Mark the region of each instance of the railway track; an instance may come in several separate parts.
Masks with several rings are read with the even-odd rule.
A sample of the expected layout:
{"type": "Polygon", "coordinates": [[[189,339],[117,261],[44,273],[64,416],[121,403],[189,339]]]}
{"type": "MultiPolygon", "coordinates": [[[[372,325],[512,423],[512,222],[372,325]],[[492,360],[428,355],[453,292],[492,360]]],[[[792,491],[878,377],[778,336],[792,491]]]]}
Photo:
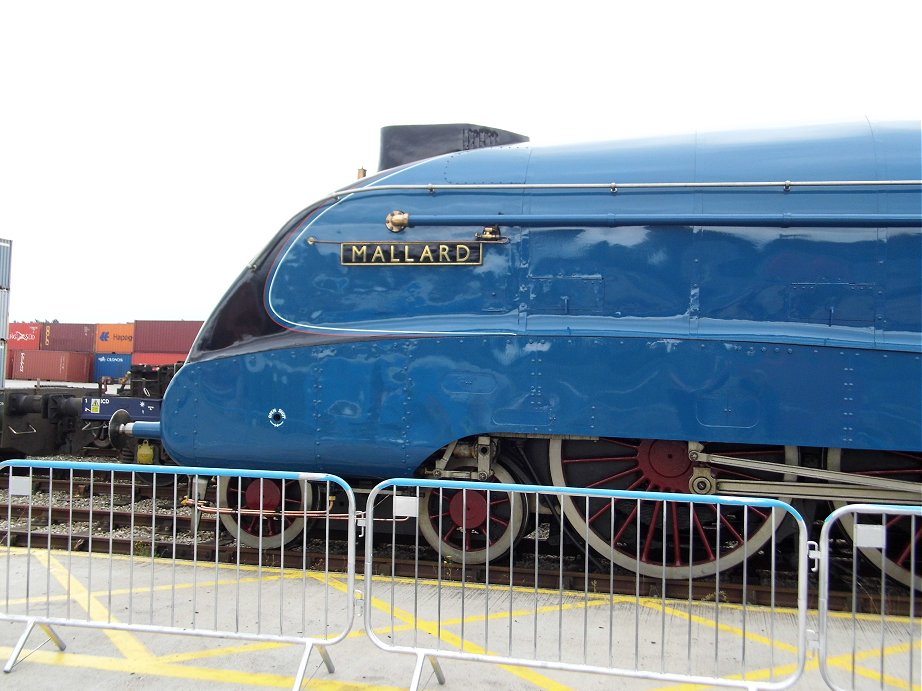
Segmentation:
{"type": "MultiPolygon", "coordinates": [[[[331,521],[330,550],[324,550],[325,541],[309,531],[304,538],[282,551],[258,549],[239,544],[222,526],[215,513],[202,513],[197,522],[190,501],[182,499],[191,494],[184,478],[168,486],[149,484],[149,478],[136,477],[134,483],[123,480],[106,481],[63,471],[32,471],[33,503],[10,502],[7,476],[0,479],[0,543],[42,549],[68,549],[75,552],[102,553],[222,563],[237,563],[269,567],[306,568],[343,572],[347,569],[346,542],[339,538],[338,521],[331,521]]],[[[422,541],[411,535],[396,535],[392,542],[388,530],[376,542],[370,563],[374,574],[398,577],[435,579],[584,592],[704,600],[782,607],[797,607],[797,577],[794,571],[761,572],[756,563],[745,574],[741,568],[722,573],[719,579],[667,580],[626,573],[617,566],[606,568],[590,560],[586,571],[582,554],[559,552],[557,545],[542,543],[538,569],[532,562],[518,564],[460,564],[437,560],[437,555],[422,541]]],[[[830,594],[830,609],[874,613],[880,608],[880,579],[868,577],[853,590],[849,584],[842,584],[830,594]]],[[[906,588],[888,585],[886,611],[895,615],[918,614],[918,602],[906,588]]],[[[365,540],[357,541],[357,561],[365,560],[365,540]]],[[[808,606],[817,607],[817,588],[810,587],[808,606]]],[[[205,504],[214,505],[214,487],[205,495],[205,504]]]]}

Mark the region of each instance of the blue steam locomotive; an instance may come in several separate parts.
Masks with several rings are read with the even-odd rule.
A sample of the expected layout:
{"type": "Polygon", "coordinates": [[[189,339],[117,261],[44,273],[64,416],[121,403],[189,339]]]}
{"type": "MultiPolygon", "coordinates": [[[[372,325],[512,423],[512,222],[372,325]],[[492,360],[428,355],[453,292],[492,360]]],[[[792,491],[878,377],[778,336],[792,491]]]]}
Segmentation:
{"type": "MultiPolygon", "coordinates": [[[[180,463],[329,471],[356,480],[416,475],[581,487],[776,496],[785,499],[918,503],[922,491],[922,139],[919,124],[861,124],[538,148],[519,142],[406,161],[336,192],[296,215],[242,273],[212,314],[163,401],[162,442],[180,463]]],[[[670,576],[700,576],[731,567],[765,544],[779,527],[770,515],[747,521],[698,507],[688,526],[649,531],[663,507],[562,502],[566,519],[600,554],[633,568],[637,554],[668,554],[670,576]]],[[[507,550],[523,532],[523,507],[500,501],[487,512],[485,497],[423,496],[422,533],[444,553],[475,561],[507,550]]],[[[867,554],[908,583],[912,559],[922,560],[922,536],[906,526],[903,540],[867,554]]],[[[305,491],[222,486],[225,505],[263,507],[310,501],[305,491]]],[[[281,544],[296,536],[302,524],[293,520],[241,527],[281,544]]]]}

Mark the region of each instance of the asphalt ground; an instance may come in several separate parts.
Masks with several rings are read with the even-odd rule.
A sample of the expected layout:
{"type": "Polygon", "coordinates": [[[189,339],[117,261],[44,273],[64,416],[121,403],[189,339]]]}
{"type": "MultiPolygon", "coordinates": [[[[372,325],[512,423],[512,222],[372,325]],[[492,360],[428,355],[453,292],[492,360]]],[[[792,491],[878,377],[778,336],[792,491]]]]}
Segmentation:
{"type": "MultiPolygon", "coordinates": [[[[370,606],[371,634],[385,645],[441,649],[444,653],[544,659],[664,673],[706,673],[732,680],[742,668],[752,684],[778,683],[796,673],[798,654],[798,620],[796,611],[737,605],[519,589],[376,577],[369,593],[361,578],[355,585],[362,594],[349,634],[327,650],[336,670],[329,672],[316,649],[309,656],[303,688],[330,691],[409,688],[416,660],[412,655],[384,650],[371,641],[361,613],[370,606]]],[[[167,596],[186,615],[192,610],[201,629],[230,630],[223,619],[233,611],[237,628],[252,635],[254,622],[270,635],[276,622],[305,616],[299,596],[308,592],[307,619],[326,619],[319,633],[294,625],[321,640],[348,626],[347,581],[343,574],[281,573],[275,570],[217,566],[215,578],[152,561],[154,572],[126,558],[6,548],[0,551],[1,614],[22,614],[28,598],[31,616],[66,616],[92,624],[154,621],[169,630],[171,623],[162,619],[167,596]],[[238,619],[249,610],[259,611],[259,622],[238,619]],[[51,598],[35,599],[50,584],[51,598]],[[240,607],[227,605],[229,597],[236,597],[240,607]],[[279,595],[275,589],[282,582],[287,590],[279,595]]],[[[207,684],[209,689],[291,688],[305,647],[276,641],[198,637],[179,632],[161,633],[56,625],[51,628],[67,646],[60,652],[40,627],[34,627],[12,672],[0,676],[3,689],[162,689],[207,684]]],[[[922,619],[836,612],[830,618],[826,663],[835,683],[842,688],[922,689],[922,619]]],[[[429,664],[423,664],[420,689],[678,689],[711,688],[669,679],[635,679],[520,665],[441,659],[446,684],[441,687],[429,664]]],[[[826,689],[817,652],[809,650],[803,675],[791,689],[826,689]]],[[[27,626],[24,621],[0,621],[0,658],[7,660],[27,626]]],[[[807,628],[818,630],[817,612],[807,615],[807,628]]]]}

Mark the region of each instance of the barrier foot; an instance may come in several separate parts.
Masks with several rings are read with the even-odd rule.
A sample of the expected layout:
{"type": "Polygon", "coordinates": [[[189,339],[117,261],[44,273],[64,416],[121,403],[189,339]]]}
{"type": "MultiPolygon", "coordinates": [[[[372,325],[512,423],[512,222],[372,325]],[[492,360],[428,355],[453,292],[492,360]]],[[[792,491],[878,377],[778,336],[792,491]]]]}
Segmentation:
{"type": "Polygon", "coordinates": [[[417,655],[417,659],[413,677],[410,687],[410,691],[417,691],[420,683],[425,660],[428,659],[431,664],[436,677],[440,685],[445,685],[445,678],[439,662],[437,658],[420,653],[417,655]]]}
{"type": "MultiPolygon", "coordinates": [[[[302,656],[292,689],[292,691],[299,691],[303,683],[309,658],[313,648],[313,644],[306,644],[304,653],[302,656]]],[[[318,646],[317,648],[329,673],[333,673],[335,668],[325,646],[318,646]]]]}
{"type": "MultiPolygon", "coordinates": [[[[29,636],[37,623],[35,619],[29,619],[25,630],[15,645],[7,662],[3,669],[4,673],[11,672],[21,653],[29,636]]],[[[65,650],[66,646],[63,641],[49,625],[45,624],[40,624],[40,626],[47,636],[57,647],[61,651],[65,650]]]]}

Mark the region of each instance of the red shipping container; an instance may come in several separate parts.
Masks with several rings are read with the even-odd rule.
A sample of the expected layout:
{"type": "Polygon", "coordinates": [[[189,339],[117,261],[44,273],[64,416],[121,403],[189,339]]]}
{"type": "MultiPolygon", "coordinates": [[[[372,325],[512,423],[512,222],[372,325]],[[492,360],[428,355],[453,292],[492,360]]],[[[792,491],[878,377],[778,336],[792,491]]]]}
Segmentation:
{"type": "Polygon", "coordinates": [[[93,360],[93,354],[82,352],[65,352],[44,350],[32,351],[17,350],[11,352],[11,366],[8,375],[9,379],[41,380],[45,381],[86,383],[90,381],[90,377],[93,360]]]}
{"type": "Polygon", "coordinates": [[[46,323],[44,328],[41,349],[45,350],[62,352],[66,351],[75,352],[86,352],[91,353],[95,351],[96,337],[96,324],[78,324],[46,323]]]}
{"type": "Polygon", "coordinates": [[[184,362],[188,353],[151,353],[153,352],[140,353],[136,352],[132,354],[132,366],[137,365],[148,365],[152,366],[169,365],[184,362]]]}
{"type": "Polygon", "coordinates": [[[9,348],[19,350],[35,350],[39,349],[44,333],[44,323],[38,322],[32,323],[10,323],[7,338],[9,348]]]}
{"type": "Polygon", "coordinates": [[[202,326],[203,321],[134,321],[134,353],[183,353],[183,359],[190,350],[197,335],[202,326]]]}

